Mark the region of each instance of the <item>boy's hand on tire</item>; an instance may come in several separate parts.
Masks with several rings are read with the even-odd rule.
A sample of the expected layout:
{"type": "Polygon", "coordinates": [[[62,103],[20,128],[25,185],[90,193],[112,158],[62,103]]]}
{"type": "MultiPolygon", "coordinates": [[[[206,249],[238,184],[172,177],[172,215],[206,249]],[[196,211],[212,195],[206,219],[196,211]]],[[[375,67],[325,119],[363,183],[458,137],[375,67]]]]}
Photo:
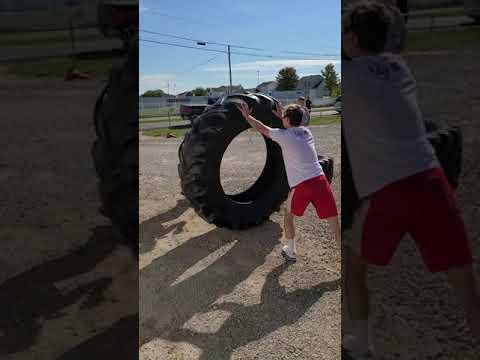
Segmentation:
{"type": "Polygon", "coordinates": [[[276,109],[272,110],[273,114],[279,118],[280,119],[284,118],[283,117],[283,108],[280,102],[279,102],[277,103],[276,104],[276,109]]]}
{"type": "Polygon", "coordinates": [[[242,102],[239,108],[242,114],[247,121],[251,113],[251,111],[246,103],[242,102]]]}

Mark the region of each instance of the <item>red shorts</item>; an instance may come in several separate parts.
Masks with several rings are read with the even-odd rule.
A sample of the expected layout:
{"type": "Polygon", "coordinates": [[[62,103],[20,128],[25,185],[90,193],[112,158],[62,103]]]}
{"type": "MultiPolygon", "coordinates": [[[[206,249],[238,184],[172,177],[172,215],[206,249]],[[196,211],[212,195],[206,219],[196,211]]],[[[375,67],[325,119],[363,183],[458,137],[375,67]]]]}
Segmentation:
{"type": "Polygon", "coordinates": [[[442,169],[434,168],[388,185],[365,200],[355,216],[354,223],[352,227],[353,245],[357,253],[369,263],[382,266],[388,264],[401,240],[407,233],[411,235],[416,243],[424,263],[431,272],[443,271],[472,263],[472,255],[461,212],[457,204],[454,193],[447,180],[442,169]]]}
{"type": "Polygon", "coordinates": [[[287,210],[296,216],[303,216],[305,210],[311,202],[314,206],[319,218],[323,219],[333,217],[338,215],[334,197],[331,187],[325,175],[322,175],[303,182],[294,187],[291,191],[287,203],[287,210]]]}

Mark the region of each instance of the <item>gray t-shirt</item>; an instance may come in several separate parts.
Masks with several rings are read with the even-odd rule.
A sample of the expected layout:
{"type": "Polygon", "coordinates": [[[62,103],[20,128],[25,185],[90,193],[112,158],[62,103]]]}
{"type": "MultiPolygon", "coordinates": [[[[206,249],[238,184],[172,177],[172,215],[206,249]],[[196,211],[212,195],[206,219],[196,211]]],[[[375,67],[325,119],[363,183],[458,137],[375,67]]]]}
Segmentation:
{"type": "Polygon", "coordinates": [[[303,114],[301,126],[308,126],[310,122],[310,114],[307,108],[306,107],[302,107],[303,114]]]}
{"type": "Polygon", "coordinates": [[[394,182],[428,169],[439,166],[434,150],[427,138],[423,119],[417,103],[416,82],[406,64],[400,56],[389,54],[373,56],[363,56],[342,63],[343,101],[345,105],[342,119],[346,144],[351,163],[353,179],[360,198],[367,196],[394,182]]]}
{"type": "Polygon", "coordinates": [[[271,139],[278,143],[282,150],[288,182],[290,187],[292,188],[304,181],[317,177],[323,174],[323,170],[318,160],[318,156],[315,147],[313,135],[308,128],[302,126],[285,129],[271,129],[269,133],[271,139]]]}

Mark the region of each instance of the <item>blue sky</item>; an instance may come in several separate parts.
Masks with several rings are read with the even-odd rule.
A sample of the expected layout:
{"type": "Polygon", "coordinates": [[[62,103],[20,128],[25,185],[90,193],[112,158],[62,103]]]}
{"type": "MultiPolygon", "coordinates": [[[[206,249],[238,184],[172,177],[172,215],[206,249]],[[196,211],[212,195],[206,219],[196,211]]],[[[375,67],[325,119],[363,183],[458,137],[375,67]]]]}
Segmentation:
{"type": "MultiPolygon", "coordinates": [[[[260,51],[232,48],[232,52],[274,56],[277,58],[247,56],[236,54],[232,54],[232,81],[234,85],[240,84],[245,88],[254,88],[258,83],[258,74],[261,82],[274,80],[277,73],[284,66],[294,66],[300,76],[318,74],[328,62],[333,62],[340,73],[340,57],[331,55],[340,54],[340,0],[306,0],[297,2],[281,0],[204,0],[200,1],[186,0],[142,0],[140,12],[140,29],[199,40],[265,49],[260,51]],[[281,51],[307,52],[319,55],[288,54],[281,51]]],[[[224,85],[229,83],[227,54],[157,44],[140,41],[140,93],[150,89],[161,89],[166,91],[170,83],[170,93],[177,93],[192,89],[198,86],[209,87],[224,85]]],[[[140,39],[179,44],[213,50],[226,50],[225,46],[209,44],[205,46],[197,46],[194,41],[189,41],[147,33],[140,31],[140,39]]]]}

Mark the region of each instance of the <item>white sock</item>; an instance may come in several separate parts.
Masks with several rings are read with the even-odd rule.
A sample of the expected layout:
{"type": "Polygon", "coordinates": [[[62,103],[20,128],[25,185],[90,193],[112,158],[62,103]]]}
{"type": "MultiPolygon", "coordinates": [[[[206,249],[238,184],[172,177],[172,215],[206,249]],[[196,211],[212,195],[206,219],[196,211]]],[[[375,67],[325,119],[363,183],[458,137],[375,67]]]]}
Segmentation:
{"type": "Polygon", "coordinates": [[[292,253],[296,253],[296,251],[295,240],[293,239],[285,239],[287,240],[287,244],[289,252],[292,253]]]}
{"type": "Polygon", "coordinates": [[[369,348],[368,334],[369,330],[368,324],[368,320],[351,320],[352,334],[345,336],[342,340],[342,344],[346,349],[351,351],[355,355],[362,355],[367,353],[369,348]]]}

